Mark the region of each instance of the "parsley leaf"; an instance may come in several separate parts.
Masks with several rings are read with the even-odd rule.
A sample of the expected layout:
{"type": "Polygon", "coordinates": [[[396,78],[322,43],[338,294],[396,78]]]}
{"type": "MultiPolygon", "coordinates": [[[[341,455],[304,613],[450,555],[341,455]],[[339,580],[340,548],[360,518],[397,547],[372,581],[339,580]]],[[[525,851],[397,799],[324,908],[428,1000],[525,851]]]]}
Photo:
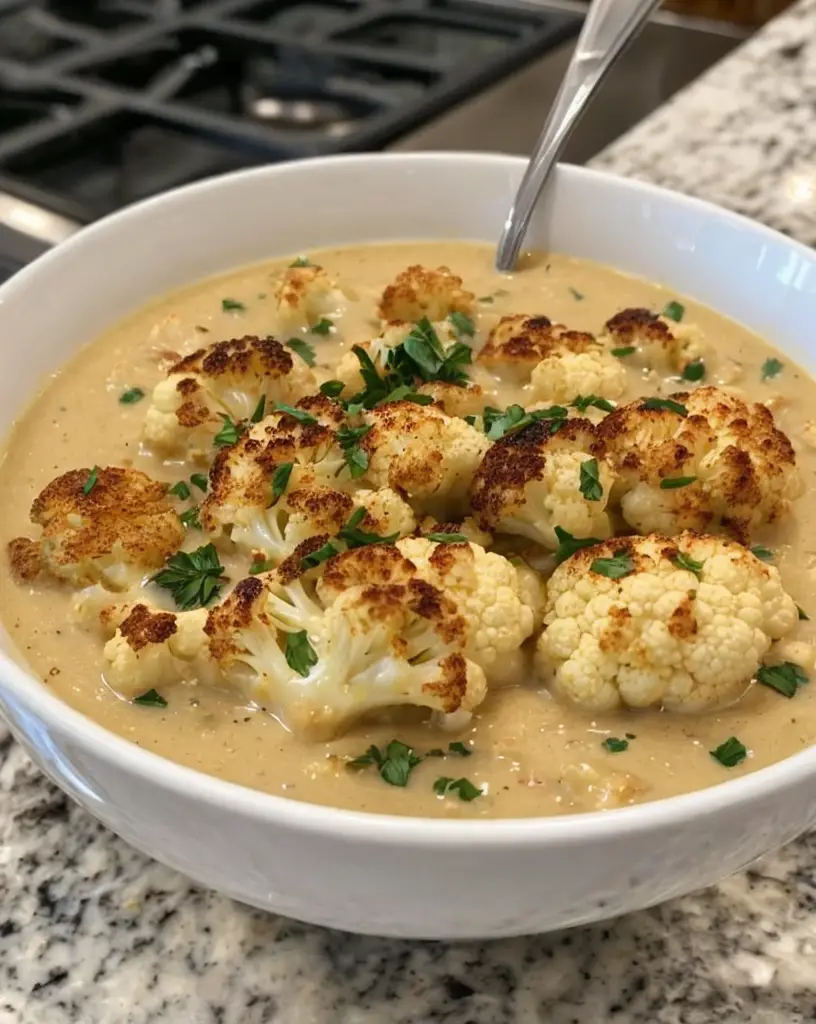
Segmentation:
{"type": "Polygon", "coordinates": [[[433,404],[434,400],[433,396],[420,393],[414,391],[411,385],[403,384],[396,388],[377,404],[385,404],[400,401],[410,401],[423,406],[433,404]]]}
{"type": "Polygon", "coordinates": [[[460,741],[455,741],[448,744],[448,749],[450,753],[460,756],[465,757],[471,756],[473,752],[470,748],[460,741]]]}
{"type": "Polygon", "coordinates": [[[573,287],[569,285],[568,289],[573,298],[577,301],[584,301],[585,295],[573,287]]]}
{"type": "Polygon", "coordinates": [[[470,364],[472,360],[472,350],[468,345],[458,342],[445,351],[431,322],[424,316],[413,328],[403,343],[389,353],[389,367],[395,368],[406,378],[410,379],[411,368],[404,365],[404,356],[413,364],[413,373],[425,380],[439,380],[457,384],[467,383],[469,377],[462,367],[470,364]]]}
{"type": "Polygon", "coordinates": [[[698,382],[705,378],[706,372],[705,364],[703,358],[698,358],[685,365],[681,375],[683,380],[691,382],[698,382]]]}
{"type": "Polygon", "coordinates": [[[714,750],[710,752],[711,756],[725,767],[733,767],[741,763],[747,757],[747,749],[737,737],[732,736],[721,744],[714,750]]]}
{"type": "Polygon", "coordinates": [[[609,753],[616,753],[626,751],[629,746],[629,741],[626,739],[622,739],[614,737],[608,737],[601,742],[601,744],[609,753]]]}
{"type": "Polygon", "coordinates": [[[249,567],[248,571],[250,575],[256,575],[267,572],[274,568],[274,564],[271,560],[260,558],[253,561],[249,567]]]}
{"type": "Polygon", "coordinates": [[[533,423],[546,420],[550,422],[551,432],[555,433],[563,424],[566,419],[568,412],[564,406],[555,406],[527,413],[520,405],[514,404],[502,411],[488,406],[483,412],[483,418],[484,430],[489,440],[498,441],[509,433],[523,429],[533,423]]]}
{"type": "Polygon", "coordinates": [[[141,400],[145,395],[145,391],[139,387],[133,387],[126,390],[120,395],[119,400],[120,404],[133,404],[141,400]]]}
{"type": "Polygon", "coordinates": [[[94,466],[91,470],[82,488],[82,493],[87,496],[93,489],[97,482],[98,466],[94,466]]]}
{"type": "Polygon", "coordinates": [[[220,594],[223,571],[215,547],[210,543],[191,552],[179,552],[169,558],[164,567],[151,580],[171,593],[178,608],[184,611],[206,606],[220,594]]]}
{"type": "Polygon", "coordinates": [[[287,486],[294,466],[294,462],[287,462],[277,466],[272,478],[272,496],[271,505],[275,505],[285,491],[287,486]]]}
{"type": "Polygon", "coordinates": [[[199,517],[200,510],[198,506],[195,506],[186,510],[179,515],[179,520],[185,528],[202,529],[199,517]]]}
{"type": "Polygon", "coordinates": [[[330,398],[337,398],[345,388],[344,382],[339,380],[329,380],[320,385],[320,392],[330,398]]]}
{"type": "Polygon", "coordinates": [[[323,336],[329,335],[334,324],[332,320],[324,317],[310,327],[311,333],[323,336]]]}
{"type": "Polygon", "coordinates": [[[806,672],[797,664],[790,662],[785,662],[778,665],[761,667],[756,674],[756,678],[759,683],[775,690],[786,698],[794,697],[799,687],[808,683],[809,678],[806,672]]]}
{"type": "Polygon", "coordinates": [[[603,495],[603,487],[599,478],[599,464],[597,459],[593,458],[582,462],[579,475],[580,481],[580,490],[585,499],[589,501],[600,501],[603,495]]]}
{"type": "Polygon", "coordinates": [[[311,668],[318,662],[318,657],[308,638],[306,629],[292,633],[286,633],[284,654],[288,665],[302,677],[308,677],[311,668]]]}
{"type": "Polygon", "coordinates": [[[349,549],[357,548],[376,543],[389,544],[394,543],[400,536],[399,531],[387,536],[382,536],[359,529],[360,524],[366,516],[366,508],[357,508],[352,514],[347,523],[337,534],[338,539],[345,541],[349,549]]]}
{"type": "Polygon", "coordinates": [[[191,493],[189,487],[185,481],[179,481],[168,489],[170,493],[176,496],[181,500],[185,500],[189,499],[191,493]]]}
{"type": "Polygon", "coordinates": [[[696,482],[697,478],[696,476],[686,476],[688,477],[667,478],[661,479],[659,487],[664,490],[670,490],[682,488],[690,485],[696,482]]]}
{"type": "Polygon", "coordinates": [[[315,354],[315,349],[305,341],[294,337],[288,340],[285,344],[303,360],[308,366],[313,367],[316,361],[315,354]]]}
{"type": "Polygon", "coordinates": [[[132,703],[142,706],[165,708],[168,704],[167,700],[162,696],[153,688],[133,698],[132,703]]]}
{"type": "Polygon", "coordinates": [[[662,313],[662,316],[675,322],[681,322],[685,314],[685,307],[680,303],[676,301],[670,301],[665,307],[662,313]]]}
{"type": "Polygon", "coordinates": [[[262,394],[250,419],[251,423],[256,424],[260,422],[264,418],[266,405],[266,396],[262,394]]]}
{"type": "Polygon", "coordinates": [[[458,543],[467,543],[467,539],[462,533],[452,533],[432,532],[424,535],[429,539],[437,543],[447,544],[458,543]]]}
{"type": "Polygon", "coordinates": [[[810,621],[809,615],[799,606],[797,606],[798,619],[801,621],[810,621]]]}
{"type": "Polygon", "coordinates": [[[588,408],[594,407],[606,412],[613,412],[616,408],[615,404],[605,398],[594,395],[582,396],[579,395],[570,403],[572,407],[578,409],[582,414],[586,412],[588,408]]]}
{"type": "Polygon", "coordinates": [[[472,319],[467,314],[457,311],[453,311],[448,318],[452,326],[459,336],[465,335],[471,338],[475,333],[475,326],[472,319]]]}
{"type": "Polygon", "coordinates": [[[193,473],[190,478],[191,483],[203,492],[206,492],[208,488],[208,475],[201,473],[193,473]]]}
{"type": "Polygon", "coordinates": [[[642,409],[664,411],[671,411],[683,417],[687,417],[688,413],[687,407],[670,399],[666,399],[654,397],[645,399],[641,407],[642,409]]]}
{"type": "Polygon", "coordinates": [[[762,366],[761,375],[763,382],[780,375],[785,365],[776,358],[767,358],[762,366]]]}
{"type": "Polygon", "coordinates": [[[490,304],[494,303],[495,299],[492,295],[485,295],[477,299],[481,303],[490,304]]]}
{"type": "Polygon", "coordinates": [[[309,267],[313,265],[307,257],[303,256],[299,256],[288,266],[291,268],[300,268],[309,267]]]}
{"type": "Polygon", "coordinates": [[[455,779],[448,777],[440,777],[434,782],[433,787],[434,792],[438,795],[443,796],[453,793],[457,793],[461,801],[470,802],[482,795],[482,790],[466,778],[455,779]]]}
{"type": "Polygon", "coordinates": [[[614,557],[608,558],[603,557],[594,559],[590,566],[591,571],[613,580],[624,578],[634,572],[635,568],[633,558],[624,550],[615,552],[614,557]]]}
{"type": "Polygon", "coordinates": [[[773,564],[774,560],[774,552],[770,549],[761,545],[755,545],[750,548],[751,553],[760,560],[766,563],[773,564]]]}
{"type": "Polygon", "coordinates": [[[219,413],[223,423],[221,428],[212,440],[215,447],[226,447],[236,444],[239,439],[244,432],[244,428],[243,424],[235,423],[227,414],[219,413]]]}
{"type": "Polygon", "coordinates": [[[295,407],[285,403],[275,402],[275,410],[286,414],[294,419],[302,425],[307,426],[316,425],[318,421],[316,418],[304,410],[295,407]]]}
{"type": "Polygon", "coordinates": [[[676,555],[672,558],[672,564],[681,569],[692,572],[699,578],[701,578],[704,565],[704,561],[699,561],[693,558],[684,552],[678,551],[676,555]]]}
{"type": "Polygon", "coordinates": [[[244,311],[246,308],[245,304],[231,298],[223,298],[221,303],[223,311],[244,311]]]}
{"type": "Polygon", "coordinates": [[[559,526],[555,526],[554,531],[559,544],[554,556],[559,564],[580,550],[587,547],[591,547],[602,542],[597,538],[588,538],[580,539],[575,537],[559,526]]]}
{"type": "Polygon", "coordinates": [[[400,787],[405,787],[413,770],[423,759],[417,755],[411,747],[395,738],[387,746],[384,751],[372,744],[365,753],[347,762],[347,767],[351,769],[362,769],[372,766],[376,766],[382,779],[389,784],[400,787]]]}
{"type": "Polygon", "coordinates": [[[329,541],[319,549],[301,558],[301,568],[307,570],[315,567],[339,553],[337,548],[329,541]]]}
{"type": "Polygon", "coordinates": [[[365,753],[354,758],[346,763],[346,767],[352,769],[359,769],[374,765],[380,766],[384,759],[383,755],[379,748],[372,744],[365,753]]]}
{"type": "Polygon", "coordinates": [[[336,435],[337,441],[343,453],[346,464],[353,479],[358,479],[365,473],[369,465],[369,454],[359,446],[359,441],[372,429],[368,424],[358,427],[343,426],[338,430],[336,435]]]}
{"type": "Polygon", "coordinates": [[[624,358],[636,352],[636,346],[624,346],[622,347],[614,348],[609,351],[611,355],[618,358],[624,358]]]}

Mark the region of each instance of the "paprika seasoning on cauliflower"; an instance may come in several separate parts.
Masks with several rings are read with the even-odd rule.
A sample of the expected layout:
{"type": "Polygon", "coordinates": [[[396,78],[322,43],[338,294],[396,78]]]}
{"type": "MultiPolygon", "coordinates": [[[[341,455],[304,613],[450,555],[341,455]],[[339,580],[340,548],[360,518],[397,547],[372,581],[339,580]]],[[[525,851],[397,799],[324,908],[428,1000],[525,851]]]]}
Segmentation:
{"type": "Polygon", "coordinates": [[[470,314],[474,308],[476,296],[464,288],[462,279],[445,266],[432,269],[413,264],[400,273],[391,284],[386,287],[381,297],[378,312],[382,319],[388,321],[399,320],[413,322],[426,318],[432,321],[442,321],[452,313],[470,314]]]}
{"type": "Polygon", "coordinates": [[[777,568],[762,562],[740,544],[721,537],[684,532],[673,538],[657,535],[615,538],[578,551],[557,568],[548,582],[544,632],[538,642],[536,661],[540,675],[560,695],[587,712],[603,712],[622,706],[632,708],[662,707],[672,711],[709,711],[741,698],[773,642],[787,635],[798,623],[797,606],[784,589],[777,568]]]}
{"type": "Polygon", "coordinates": [[[618,479],[613,495],[620,503],[623,517],[637,532],[674,534],[682,530],[725,530],[745,541],[753,530],[782,516],[803,489],[790,439],[775,426],[772,413],[764,405],[748,402],[719,388],[705,386],[690,392],[675,393],[668,398],[641,399],[616,409],[597,426],[599,449],[612,466],[618,479]]]}
{"type": "Polygon", "coordinates": [[[702,357],[706,350],[702,332],[696,325],[680,323],[644,308],[627,308],[610,318],[600,339],[603,344],[626,352],[625,358],[640,362],[645,366],[663,373],[679,373],[689,364],[702,357]]]}

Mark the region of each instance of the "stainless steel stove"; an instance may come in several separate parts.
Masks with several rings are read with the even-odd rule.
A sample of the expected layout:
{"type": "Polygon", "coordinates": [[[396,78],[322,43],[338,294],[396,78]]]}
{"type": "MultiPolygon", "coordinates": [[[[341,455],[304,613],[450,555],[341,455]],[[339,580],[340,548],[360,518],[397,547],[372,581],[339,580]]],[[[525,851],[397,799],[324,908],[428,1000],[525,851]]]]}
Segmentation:
{"type": "MultiPolygon", "coordinates": [[[[553,96],[583,15],[582,4],[566,0],[525,3],[443,0],[0,0],[0,280],[82,224],[144,197],[205,176],[241,167],[307,156],[392,147],[526,150],[532,142],[553,96]]],[[[650,110],[667,93],[666,68],[655,63],[654,39],[630,68],[631,89],[623,108],[640,109],[646,85],[650,110]],[[652,87],[656,72],[663,81],[658,96],[652,87]]],[[[680,84],[735,43],[729,32],[700,30],[685,48],[680,84]]],[[[605,110],[593,143],[578,137],[578,147],[600,149],[602,135],[618,122],[605,110]]]]}

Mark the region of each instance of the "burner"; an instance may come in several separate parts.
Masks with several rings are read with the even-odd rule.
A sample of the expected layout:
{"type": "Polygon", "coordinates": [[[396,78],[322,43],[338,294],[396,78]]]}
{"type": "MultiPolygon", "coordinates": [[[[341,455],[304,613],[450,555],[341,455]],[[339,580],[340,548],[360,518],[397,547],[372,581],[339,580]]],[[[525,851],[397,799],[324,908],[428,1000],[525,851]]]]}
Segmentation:
{"type": "Polygon", "coordinates": [[[76,103],[76,98],[54,91],[22,91],[0,87],[0,138],[5,133],[41,121],[46,123],[50,120],[68,122],[71,115],[71,109],[76,103]]]}
{"type": "Polygon", "coordinates": [[[345,41],[365,44],[372,47],[437,59],[448,66],[478,62],[492,57],[511,46],[517,37],[511,30],[502,33],[440,20],[429,20],[406,16],[388,16],[373,21],[365,27],[340,34],[337,38],[345,41]]]}

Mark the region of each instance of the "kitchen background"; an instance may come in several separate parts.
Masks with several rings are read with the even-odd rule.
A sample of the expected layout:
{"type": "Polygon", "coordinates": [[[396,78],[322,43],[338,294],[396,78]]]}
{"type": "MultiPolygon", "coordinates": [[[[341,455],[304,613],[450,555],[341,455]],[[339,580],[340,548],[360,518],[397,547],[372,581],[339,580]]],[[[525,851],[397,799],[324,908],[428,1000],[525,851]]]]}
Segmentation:
{"type": "MultiPolygon", "coordinates": [[[[564,71],[586,5],[580,0],[511,3],[451,0],[0,0],[0,280],[82,224],[136,200],[200,177],[258,163],[327,153],[389,147],[405,149],[454,148],[529,152],[564,71]]],[[[786,5],[782,0],[687,0],[668,4],[625,56],[570,144],[566,159],[584,162],[728,52],[758,25],[786,5]]]]}

